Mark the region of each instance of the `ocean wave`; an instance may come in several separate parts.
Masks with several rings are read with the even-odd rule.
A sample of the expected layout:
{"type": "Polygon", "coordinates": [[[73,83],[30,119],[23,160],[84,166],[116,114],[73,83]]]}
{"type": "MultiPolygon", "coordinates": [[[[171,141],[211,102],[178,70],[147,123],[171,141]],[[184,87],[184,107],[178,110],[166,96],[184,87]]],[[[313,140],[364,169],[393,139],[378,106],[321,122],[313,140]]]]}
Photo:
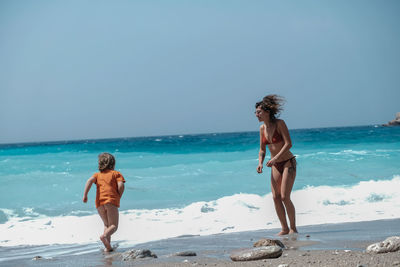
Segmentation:
{"type": "MultiPolygon", "coordinates": [[[[252,194],[245,194],[241,193],[206,202],[202,201],[193,203],[183,208],[157,209],[141,209],[120,211],[120,228],[113,237],[113,241],[119,241],[121,246],[128,246],[149,241],[185,235],[207,235],[221,233],[276,228],[280,227],[274,208],[271,193],[263,196],[252,194]]],[[[400,176],[396,175],[390,180],[373,180],[360,182],[353,186],[308,186],[292,193],[292,199],[296,207],[297,221],[299,226],[306,225],[374,220],[383,219],[398,218],[400,213],[400,176]]],[[[1,209],[2,213],[9,219],[0,226],[0,246],[62,244],[84,244],[98,242],[98,237],[103,227],[98,214],[87,215],[83,212],[76,211],[68,216],[47,217],[38,215],[34,210],[24,209],[27,214],[31,213],[33,217],[28,220],[16,216],[12,210],[1,209]]]]}
{"type": "Polygon", "coordinates": [[[354,150],[348,149],[350,150],[333,151],[329,152],[323,151],[314,152],[310,153],[305,153],[296,155],[297,158],[315,158],[320,159],[322,158],[331,159],[332,157],[345,159],[358,158],[365,156],[370,157],[386,157],[384,158],[391,156],[391,153],[396,153],[400,152],[400,150],[381,149],[367,150],[354,150]]]}
{"type": "Polygon", "coordinates": [[[328,154],[335,155],[365,155],[369,153],[368,151],[364,150],[356,151],[358,150],[342,150],[344,151],[336,152],[331,152],[328,154]]]}

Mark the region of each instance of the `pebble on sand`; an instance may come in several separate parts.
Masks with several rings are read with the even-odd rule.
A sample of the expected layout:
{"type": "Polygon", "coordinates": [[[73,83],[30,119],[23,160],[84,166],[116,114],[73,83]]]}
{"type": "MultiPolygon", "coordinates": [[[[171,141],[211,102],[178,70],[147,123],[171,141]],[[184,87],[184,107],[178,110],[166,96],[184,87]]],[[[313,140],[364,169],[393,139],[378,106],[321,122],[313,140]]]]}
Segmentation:
{"type": "Polygon", "coordinates": [[[178,252],[173,255],[176,256],[181,256],[185,257],[186,256],[191,256],[189,257],[193,256],[197,256],[196,252],[190,251],[184,251],[182,252],[178,252]]]}

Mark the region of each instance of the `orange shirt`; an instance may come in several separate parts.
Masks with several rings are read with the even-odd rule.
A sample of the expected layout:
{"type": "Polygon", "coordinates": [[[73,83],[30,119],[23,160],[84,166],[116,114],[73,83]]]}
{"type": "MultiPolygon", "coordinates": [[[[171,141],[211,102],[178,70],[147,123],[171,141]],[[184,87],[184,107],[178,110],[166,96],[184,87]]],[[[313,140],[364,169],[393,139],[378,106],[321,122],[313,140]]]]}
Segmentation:
{"type": "Polygon", "coordinates": [[[104,170],[106,171],[96,173],[92,176],[96,179],[95,183],[97,186],[96,200],[95,205],[96,203],[96,208],[105,204],[110,203],[118,207],[120,206],[120,199],[121,197],[118,191],[118,182],[125,182],[124,178],[120,172],[113,170],[104,170]]]}

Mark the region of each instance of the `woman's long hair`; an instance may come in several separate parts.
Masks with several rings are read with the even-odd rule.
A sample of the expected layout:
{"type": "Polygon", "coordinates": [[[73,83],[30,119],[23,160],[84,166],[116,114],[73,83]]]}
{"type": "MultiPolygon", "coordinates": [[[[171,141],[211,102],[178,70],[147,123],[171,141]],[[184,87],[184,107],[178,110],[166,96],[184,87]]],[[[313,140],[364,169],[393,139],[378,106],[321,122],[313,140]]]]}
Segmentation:
{"type": "Polygon", "coordinates": [[[259,106],[262,110],[267,111],[269,111],[270,117],[270,121],[275,122],[280,113],[283,109],[283,103],[285,102],[284,98],[280,96],[275,94],[271,94],[264,97],[262,101],[256,103],[255,107],[258,108],[259,106]]]}

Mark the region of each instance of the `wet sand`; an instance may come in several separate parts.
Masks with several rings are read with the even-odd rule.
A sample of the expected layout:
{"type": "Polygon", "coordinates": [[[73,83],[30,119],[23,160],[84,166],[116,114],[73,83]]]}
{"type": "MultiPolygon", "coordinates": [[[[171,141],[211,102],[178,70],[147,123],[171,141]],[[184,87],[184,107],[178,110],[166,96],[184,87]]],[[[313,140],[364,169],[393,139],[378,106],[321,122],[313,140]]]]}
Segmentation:
{"type": "Polygon", "coordinates": [[[299,227],[299,234],[292,236],[276,237],[277,229],[222,234],[207,236],[186,236],[151,242],[137,245],[130,248],[118,248],[115,252],[108,254],[102,254],[100,244],[92,252],[80,255],[74,255],[70,254],[57,256],[47,259],[34,260],[29,256],[23,259],[9,260],[0,262],[0,266],[169,266],[277,266],[284,264],[292,266],[400,266],[400,251],[382,254],[367,254],[364,249],[370,244],[381,241],[390,236],[400,236],[400,219],[364,222],[346,223],[307,226],[299,227]],[[263,238],[280,239],[287,247],[280,258],[246,262],[232,262],[229,257],[230,253],[235,250],[252,247],[254,242],[263,238]],[[131,249],[149,249],[159,257],[155,259],[151,258],[123,262],[115,255],[131,249]],[[173,256],[174,252],[191,251],[196,252],[197,256],[193,257],[185,257],[173,256]]]}

